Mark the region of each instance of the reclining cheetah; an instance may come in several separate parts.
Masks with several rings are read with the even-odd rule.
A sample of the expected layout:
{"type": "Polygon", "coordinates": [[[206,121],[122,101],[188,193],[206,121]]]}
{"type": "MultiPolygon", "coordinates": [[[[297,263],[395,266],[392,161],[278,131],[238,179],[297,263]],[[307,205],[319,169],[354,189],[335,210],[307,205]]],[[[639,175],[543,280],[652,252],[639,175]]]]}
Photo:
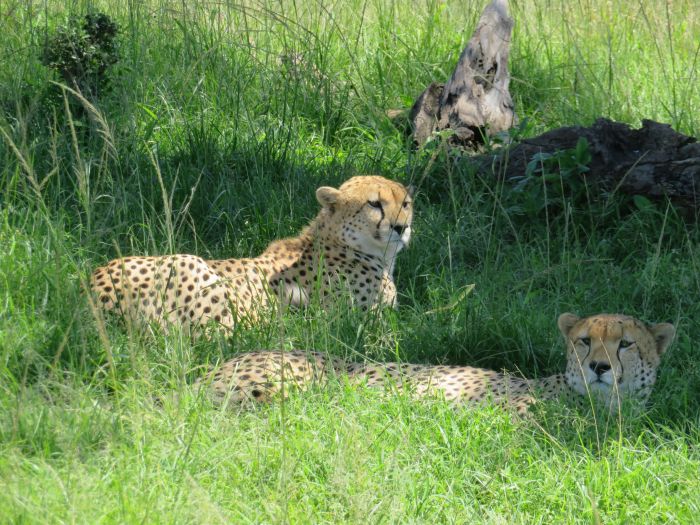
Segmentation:
{"type": "Polygon", "coordinates": [[[366,364],[345,362],[341,359],[317,352],[293,351],[263,351],[241,354],[196,381],[196,388],[207,388],[214,402],[268,401],[285,387],[303,389],[313,384],[322,384],[330,376],[346,377],[353,383],[361,383],[371,387],[390,386],[400,391],[405,390],[415,397],[437,394],[457,403],[491,400],[511,407],[524,414],[537,397],[549,399],[574,393],[582,395],[592,394],[606,402],[611,409],[616,409],[620,399],[628,396],[646,400],[655,381],[660,358],[671,342],[675,333],[674,325],[664,323],[648,326],[630,316],[601,314],[582,319],[568,312],[559,316],[558,325],[567,345],[567,364],[565,372],[537,380],[521,378],[490,370],[465,366],[435,366],[397,363],[366,364]]]}
{"type": "Polygon", "coordinates": [[[91,287],[103,309],[116,311],[131,318],[152,320],[164,326],[179,322],[187,328],[213,321],[229,329],[239,319],[255,320],[261,309],[280,299],[292,305],[304,305],[317,288],[321,298],[341,290],[341,282],[358,307],[396,306],[396,288],[392,276],[396,254],[409,242],[412,219],[412,189],[378,176],[357,176],[348,180],[338,188],[319,187],[315,195],[323,208],[298,237],[275,241],[258,257],[243,259],[208,260],[192,255],[117,258],[93,272],[91,287]]]}

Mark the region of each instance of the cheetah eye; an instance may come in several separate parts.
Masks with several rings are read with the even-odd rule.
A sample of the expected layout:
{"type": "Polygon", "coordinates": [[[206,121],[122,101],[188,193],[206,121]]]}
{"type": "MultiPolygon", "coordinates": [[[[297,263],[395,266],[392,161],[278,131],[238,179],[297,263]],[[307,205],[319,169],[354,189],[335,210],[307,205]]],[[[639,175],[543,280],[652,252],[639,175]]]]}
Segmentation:
{"type": "Polygon", "coordinates": [[[376,200],[374,201],[368,201],[368,204],[373,208],[381,210],[382,209],[382,205],[380,201],[376,200]]]}
{"type": "Polygon", "coordinates": [[[590,346],[591,341],[590,338],[586,337],[584,338],[580,338],[579,341],[585,345],[588,346],[590,346]]]}
{"type": "Polygon", "coordinates": [[[402,205],[403,208],[405,209],[409,207],[410,203],[409,201],[404,201],[402,205]]]}
{"type": "Polygon", "coordinates": [[[619,344],[619,348],[622,349],[628,348],[629,347],[633,345],[634,343],[633,341],[621,340],[620,340],[619,344]]]}

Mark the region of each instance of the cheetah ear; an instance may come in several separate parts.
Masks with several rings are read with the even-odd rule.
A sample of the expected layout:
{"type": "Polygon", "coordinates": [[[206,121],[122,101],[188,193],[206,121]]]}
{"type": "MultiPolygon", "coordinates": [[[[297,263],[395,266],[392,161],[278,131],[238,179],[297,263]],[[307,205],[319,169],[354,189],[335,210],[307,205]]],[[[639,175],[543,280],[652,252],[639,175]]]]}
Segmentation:
{"type": "Polygon", "coordinates": [[[319,203],[323,206],[331,206],[336,203],[340,195],[340,191],[334,188],[327,186],[321,186],[316,191],[316,197],[319,203]]]}
{"type": "Polygon", "coordinates": [[[406,188],[408,195],[412,197],[414,196],[415,190],[416,189],[414,185],[412,184],[411,184],[406,187],[406,188]]]}
{"type": "Polygon", "coordinates": [[[661,355],[665,352],[673,340],[676,332],[675,327],[669,323],[659,323],[649,327],[649,329],[656,341],[658,354],[661,355]]]}
{"type": "Polygon", "coordinates": [[[580,319],[577,315],[570,313],[564,313],[559,316],[558,321],[558,326],[560,331],[565,338],[567,338],[570,331],[573,327],[580,319]]]}

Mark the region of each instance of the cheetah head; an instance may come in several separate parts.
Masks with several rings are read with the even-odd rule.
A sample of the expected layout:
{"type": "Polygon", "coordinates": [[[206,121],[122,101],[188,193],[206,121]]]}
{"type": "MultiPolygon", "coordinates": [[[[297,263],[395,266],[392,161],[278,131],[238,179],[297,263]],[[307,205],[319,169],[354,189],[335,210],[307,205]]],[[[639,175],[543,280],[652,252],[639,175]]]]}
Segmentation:
{"type": "Polygon", "coordinates": [[[648,326],[633,317],[619,314],[602,314],[581,318],[568,312],[559,316],[558,325],[567,342],[567,365],[565,377],[569,387],[580,394],[586,395],[590,393],[616,406],[620,399],[628,396],[644,399],[648,396],[655,381],[660,359],[674,338],[675,327],[667,322],[648,326]]]}
{"type": "Polygon", "coordinates": [[[343,183],[338,189],[325,186],[317,189],[316,196],[323,209],[319,218],[323,223],[326,232],[342,244],[349,246],[360,252],[392,259],[410,240],[413,211],[412,196],[413,191],[411,187],[407,188],[401,184],[378,176],[356,176],[343,183]]]}

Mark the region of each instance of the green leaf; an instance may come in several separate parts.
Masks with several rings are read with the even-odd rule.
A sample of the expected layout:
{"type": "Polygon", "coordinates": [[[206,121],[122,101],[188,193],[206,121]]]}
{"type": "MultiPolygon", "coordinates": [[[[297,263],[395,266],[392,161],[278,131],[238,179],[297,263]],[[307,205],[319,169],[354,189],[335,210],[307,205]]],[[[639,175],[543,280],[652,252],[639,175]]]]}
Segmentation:
{"type": "Polygon", "coordinates": [[[635,205],[640,211],[651,210],[655,209],[654,204],[647,198],[641,195],[633,195],[633,201],[635,205]]]}

